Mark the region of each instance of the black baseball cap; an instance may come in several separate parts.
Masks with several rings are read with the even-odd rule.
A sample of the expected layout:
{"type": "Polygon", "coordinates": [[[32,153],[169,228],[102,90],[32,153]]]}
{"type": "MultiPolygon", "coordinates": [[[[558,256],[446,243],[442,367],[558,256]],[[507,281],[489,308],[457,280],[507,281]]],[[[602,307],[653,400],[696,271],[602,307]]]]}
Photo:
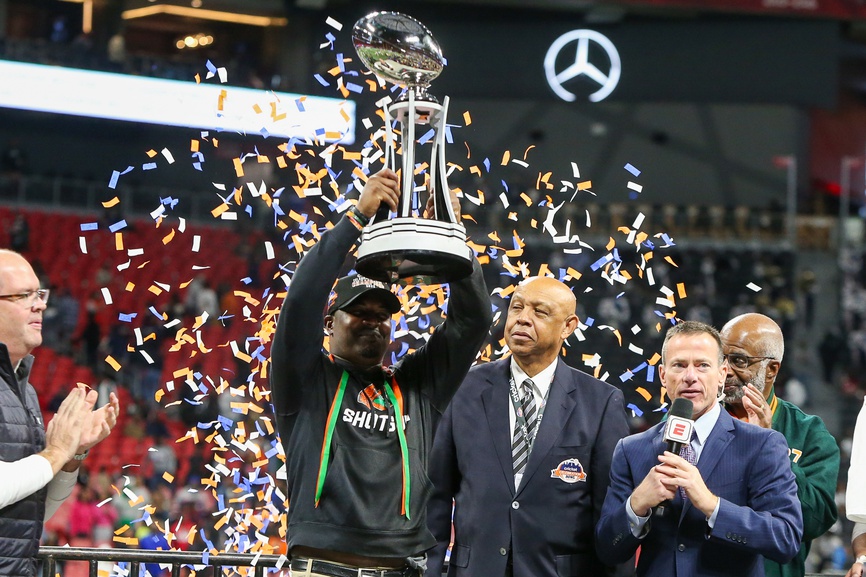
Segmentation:
{"type": "Polygon", "coordinates": [[[391,314],[395,314],[401,310],[401,303],[395,294],[391,292],[383,282],[365,277],[359,274],[352,274],[338,279],[330,296],[328,306],[328,314],[332,316],[335,311],[344,309],[363,295],[369,295],[374,296],[380,300],[391,314]]]}

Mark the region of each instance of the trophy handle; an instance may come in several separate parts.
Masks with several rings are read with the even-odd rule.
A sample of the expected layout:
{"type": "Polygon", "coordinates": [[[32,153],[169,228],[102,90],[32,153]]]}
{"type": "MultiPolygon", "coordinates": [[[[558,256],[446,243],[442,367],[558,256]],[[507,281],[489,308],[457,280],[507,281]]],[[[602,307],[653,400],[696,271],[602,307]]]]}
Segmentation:
{"type": "MultiPolygon", "coordinates": [[[[391,120],[389,108],[387,102],[383,105],[385,124],[384,167],[396,172],[396,161],[395,138],[393,130],[393,123],[397,120],[391,120]]],[[[370,224],[388,220],[390,209],[386,204],[382,203],[376,212],[370,220],[370,224]]]]}
{"type": "Polygon", "coordinates": [[[402,159],[402,182],[403,186],[400,197],[398,216],[406,218],[411,216],[411,207],[413,194],[415,186],[415,175],[414,171],[415,165],[416,111],[416,101],[414,92],[409,90],[406,121],[402,123],[403,136],[402,159]]]}
{"type": "Polygon", "coordinates": [[[430,194],[434,194],[434,219],[457,224],[457,219],[454,213],[450,197],[450,188],[447,182],[447,165],[445,159],[446,129],[446,123],[449,101],[449,97],[445,96],[441,110],[431,117],[431,126],[436,130],[436,138],[434,148],[431,155],[431,187],[430,194]]]}

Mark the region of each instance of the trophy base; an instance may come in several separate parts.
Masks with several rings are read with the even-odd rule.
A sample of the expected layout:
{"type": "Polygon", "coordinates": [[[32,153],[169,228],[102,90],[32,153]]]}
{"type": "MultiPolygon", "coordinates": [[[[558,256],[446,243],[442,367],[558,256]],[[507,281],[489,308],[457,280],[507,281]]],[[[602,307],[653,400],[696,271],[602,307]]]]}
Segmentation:
{"type": "Polygon", "coordinates": [[[403,217],[373,224],[363,230],[355,268],[361,275],[391,283],[412,278],[416,284],[434,284],[459,280],[472,273],[472,255],[467,243],[464,225],[421,218],[407,218],[403,217]]]}

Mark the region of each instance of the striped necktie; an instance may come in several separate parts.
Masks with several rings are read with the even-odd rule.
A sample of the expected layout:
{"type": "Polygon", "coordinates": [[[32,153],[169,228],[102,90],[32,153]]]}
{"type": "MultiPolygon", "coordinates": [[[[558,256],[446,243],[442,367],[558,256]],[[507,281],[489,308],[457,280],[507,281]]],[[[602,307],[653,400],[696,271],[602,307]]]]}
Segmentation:
{"type": "Polygon", "coordinates": [[[524,434],[517,418],[515,425],[512,446],[513,465],[515,476],[522,475],[525,469],[531,447],[527,439],[534,439],[534,432],[537,422],[537,409],[535,399],[533,392],[533,383],[531,379],[526,379],[522,384],[522,391],[523,395],[521,404],[521,408],[526,424],[526,436],[524,434]]]}
{"type": "MultiPolygon", "coordinates": [[[[690,443],[683,446],[680,451],[679,455],[688,462],[693,465],[696,465],[697,461],[697,455],[693,448],[692,443],[696,438],[696,432],[693,431],[690,443]]],[[[688,498],[684,490],[681,486],[679,489],[680,495],[685,501],[688,498]]]]}

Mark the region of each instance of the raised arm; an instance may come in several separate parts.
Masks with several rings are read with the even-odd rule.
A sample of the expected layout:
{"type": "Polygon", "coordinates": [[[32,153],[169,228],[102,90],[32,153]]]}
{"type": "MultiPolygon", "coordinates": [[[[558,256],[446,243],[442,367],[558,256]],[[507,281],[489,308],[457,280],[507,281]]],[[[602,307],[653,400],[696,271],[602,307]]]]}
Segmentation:
{"type": "Polygon", "coordinates": [[[383,201],[394,209],[399,193],[397,177],[392,171],[386,169],[370,177],[359,198],[358,204],[329,231],[324,232],[320,239],[301,260],[292,278],[285,301],[282,306],[272,344],[270,379],[275,409],[278,414],[293,414],[298,408],[302,384],[314,381],[310,378],[310,369],[321,353],[323,337],[323,313],[332,287],[349,252],[360,236],[361,224],[352,212],[356,210],[366,217],[372,216],[383,201]]]}

